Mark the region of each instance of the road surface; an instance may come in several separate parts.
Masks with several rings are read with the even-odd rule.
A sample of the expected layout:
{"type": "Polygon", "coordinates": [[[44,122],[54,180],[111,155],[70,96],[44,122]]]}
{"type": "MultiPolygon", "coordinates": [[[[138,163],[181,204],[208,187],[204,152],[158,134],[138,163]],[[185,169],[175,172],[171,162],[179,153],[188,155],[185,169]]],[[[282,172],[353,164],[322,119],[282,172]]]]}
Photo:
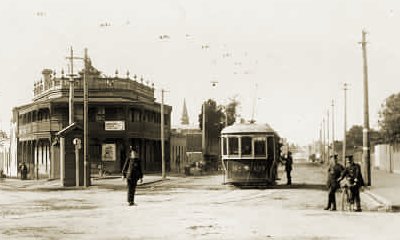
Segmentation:
{"type": "Polygon", "coordinates": [[[129,207],[126,201],[126,193],[120,179],[110,179],[109,184],[104,183],[86,190],[44,191],[0,190],[0,239],[280,239],[284,240],[293,239],[400,239],[400,215],[396,213],[366,211],[359,213],[338,211],[334,212],[322,210],[327,200],[327,194],[321,185],[324,173],[319,166],[307,164],[298,164],[294,166],[293,177],[294,186],[286,187],[284,177],[276,188],[258,189],[241,189],[221,184],[223,180],[222,176],[172,177],[168,180],[139,188],[136,198],[137,205],[129,207]]]}

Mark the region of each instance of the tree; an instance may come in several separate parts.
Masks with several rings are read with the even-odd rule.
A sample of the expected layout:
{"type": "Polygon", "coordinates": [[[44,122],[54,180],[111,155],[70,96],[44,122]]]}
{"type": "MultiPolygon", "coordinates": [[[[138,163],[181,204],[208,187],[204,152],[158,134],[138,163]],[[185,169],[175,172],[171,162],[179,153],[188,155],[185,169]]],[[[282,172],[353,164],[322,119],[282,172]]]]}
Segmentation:
{"type": "MultiPolygon", "coordinates": [[[[346,136],[346,143],[347,149],[352,149],[363,146],[363,127],[359,125],[354,125],[347,131],[346,136]]],[[[382,138],[380,132],[377,131],[373,129],[370,129],[369,135],[370,139],[370,144],[373,145],[380,143],[382,138]]]]}
{"type": "Polygon", "coordinates": [[[363,127],[359,125],[353,125],[346,133],[346,144],[347,148],[352,148],[363,145],[363,127]]]}
{"type": "Polygon", "coordinates": [[[379,113],[379,125],[381,129],[382,136],[384,141],[388,143],[396,143],[400,142],[400,93],[398,93],[390,96],[386,99],[384,104],[382,104],[381,109],[379,113]]]}
{"type": "MultiPolygon", "coordinates": [[[[205,115],[206,121],[205,126],[208,138],[218,138],[220,135],[221,130],[224,128],[225,122],[224,124],[225,115],[223,112],[223,107],[221,106],[217,106],[217,104],[214,100],[210,99],[205,102],[205,115]]],[[[203,108],[202,106],[202,110],[199,116],[199,126],[201,130],[203,127],[202,121],[203,117],[203,108]]]]}
{"type": "Polygon", "coordinates": [[[236,118],[237,114],[237,108],[240,104],[241,103],[237,100],[237,96],[235,96],[229,99],[229,103],[225,106],[225,112],[227,119],[227,125],[229,126],[235,123],[236,118]]]}

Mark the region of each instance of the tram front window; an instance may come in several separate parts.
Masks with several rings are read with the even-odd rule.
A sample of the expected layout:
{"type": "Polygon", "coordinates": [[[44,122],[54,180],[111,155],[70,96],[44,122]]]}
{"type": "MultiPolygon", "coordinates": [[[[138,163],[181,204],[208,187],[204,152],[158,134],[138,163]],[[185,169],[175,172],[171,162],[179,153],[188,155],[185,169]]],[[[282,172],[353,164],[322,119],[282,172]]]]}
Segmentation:
{"type": "Polygon", "coordinates": [[[264,157],[266,156],[266,152],[265,139],[263,138],[258,138],[254,139],[255,156],[264,157]]]}
{"type": "Polygon", "coordinates": [[[238,138],[236,137],[231,137],[233,138],[229,138],[228,142],[229,146],[229,155],[238,155],[238,146],[239,146],[238,142],[238,138]]]}
{"type": "Polygon", "coordinates": [[[223,137],[222,140],[223,151],[223,155],[227,155],[227,138],[223,137]]]}
{"type": "Polygon", "coordinates": [[[251,155],[252,149],[252,138],[250,137],[242,137],[241,140],[241,151],[242,155],[251,155]]]}

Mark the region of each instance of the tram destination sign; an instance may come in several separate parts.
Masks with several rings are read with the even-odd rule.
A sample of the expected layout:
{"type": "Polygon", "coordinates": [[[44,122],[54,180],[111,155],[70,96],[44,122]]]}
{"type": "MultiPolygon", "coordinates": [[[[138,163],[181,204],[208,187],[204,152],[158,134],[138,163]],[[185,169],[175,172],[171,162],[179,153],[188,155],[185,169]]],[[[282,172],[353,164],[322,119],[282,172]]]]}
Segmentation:
{"type": "Polygon", "coordinates": [[[105,130],[108,131],[121,131],[125,130],[125,121],[105,121],[105,130]]]}

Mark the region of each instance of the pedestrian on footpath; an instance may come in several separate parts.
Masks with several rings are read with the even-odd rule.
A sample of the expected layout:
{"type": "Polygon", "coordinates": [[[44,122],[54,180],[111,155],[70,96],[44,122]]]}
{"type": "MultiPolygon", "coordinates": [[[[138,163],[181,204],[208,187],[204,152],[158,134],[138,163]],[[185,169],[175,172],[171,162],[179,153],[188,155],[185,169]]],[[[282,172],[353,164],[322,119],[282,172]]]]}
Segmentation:
{"type": "Polygon", "coordinates": [[[338,181],[344,169],[342,165],[338,163],[338,156],[339,155],[335,154],[331,156],[331,161],[328,170],[328,177],[327,181],[328,193],[328,202],[327,206],[323,209],[326,210],[336,211],[336,199],[335,194],[340,185],[338,181]]]}
{"type": "Polygon", "coordinates": [[[360,192],[360,188],[364,185],[364,181],[362,176],[361,169],[360,165],[354,162],[353,157],[352,155],[345,156],[346,160],[346,166],[344,170],[343,170],[339,179],[338,180],[339,182],[345,178],[349,181],[350,186],[349,186],[351,193],[352,197],[351,201],[353,202],[354,201],[356,206],[355,210],[356,212],[360,212],[362,211],[361,207],[360,192]]]}
{"type": "Polygon", "coordinates": [[[292,166],[293,162],[292,154],[289,150],[288,153],[286,160],[285,158],[285,168],[287,179],[287,185],[291,185],[292,184],[291,177],[292,166]]]}
{"type": "Polygon", "coordinates": [[[133,149],[131,145],[130,150],[128,156],[126,160],[122,171],[123,177],[127,179],[127,189],[128,187],[127,196],[127,200],[130,206],[134,205],[135,204],[134,200],[137,183],[139,179],[142,184],[143,180],[143,176],[141,164],[141,160],[139,159],[139,155],[137,151],[137,149],[133,149]]]}
{"type": "Polygon", "coordinates": [[[26,180],[27,178],[28,169],[24,161],[20,166],[19,169],[20,167],[21,180],[26,180]]]}

